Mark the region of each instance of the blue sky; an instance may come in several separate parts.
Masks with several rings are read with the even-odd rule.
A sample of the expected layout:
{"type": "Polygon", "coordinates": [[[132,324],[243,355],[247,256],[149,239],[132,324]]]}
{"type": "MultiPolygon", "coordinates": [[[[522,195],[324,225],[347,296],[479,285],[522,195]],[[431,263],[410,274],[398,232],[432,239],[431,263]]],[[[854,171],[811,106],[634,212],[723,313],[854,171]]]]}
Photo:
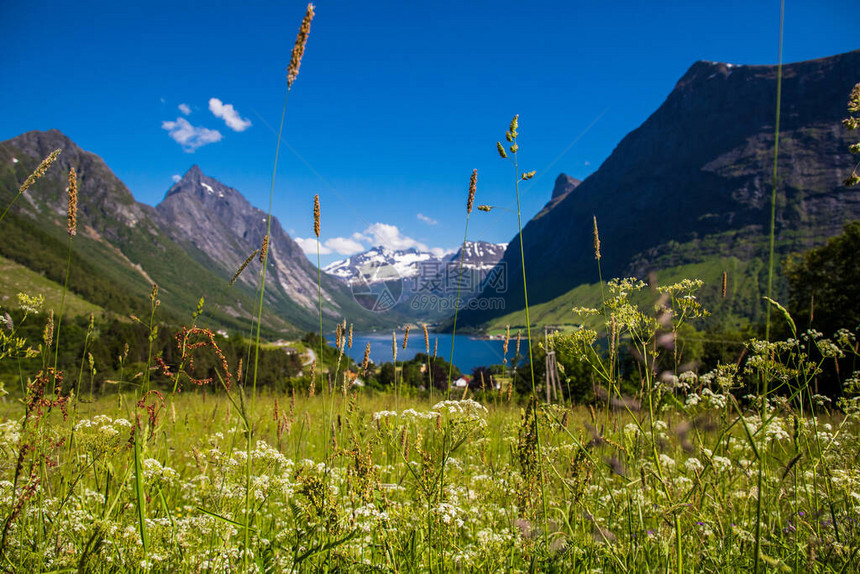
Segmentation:
{"type": "MultiPolygon", "coordinates": [[[[534,1],[454,2],[400,0],[381,2],[319,1],[300,75],[292,87],[273,209],[293,238],[312,238],[312,195],[321,196],[324,265],[372,242],[453,250],[462,239],[467,188],[472,169],[479,169],[477,203],[514,207],[512,167],[498,157],[495,147],[514,113],[520,114],[520,168],[538,172],[522,189],[524,222],[543,206],[560,171],[581,179],[597,169],[624,135],[638,126],[661,104],[688,66],[700,59],[745,64],[772,64],[777,62],[779,1],[661,2],[534,1]]],[[[155,205],[178,176],[196,162],[204,172],[241,191],[257,206],[267,207],[279,116],[286,90],[285,71],[306,2],[40,2],[5,0],[0,5],[0,36],[3,40],[0,141],[30,130],[60,129],[82,147],[101,156],[141,202],[155,205]],[[182,134],[195,134],[181,145],[182,134]]],[[[786,1],[784,58],[787,63],[858,49],[855,1],[841,1],[786,1]]],[[[505,243],[516,234],[516,215],[502,209],[488,214],[475,212],[469,238],[505,243]]]]}

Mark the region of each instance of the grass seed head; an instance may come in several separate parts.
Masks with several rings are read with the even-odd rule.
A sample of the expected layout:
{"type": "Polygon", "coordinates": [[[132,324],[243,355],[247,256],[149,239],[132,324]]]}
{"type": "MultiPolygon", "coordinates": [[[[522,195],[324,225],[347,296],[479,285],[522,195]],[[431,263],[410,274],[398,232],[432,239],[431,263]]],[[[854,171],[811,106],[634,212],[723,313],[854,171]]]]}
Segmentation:
{"type": "Polygon", "coordinates": [[[392,332],[392,351],[393,361],[395,361],[396,363],[397,355],[397,349],[396,332],[392,332]]]}
{"type": "Polygon", "coordinates": [[[402,347],[405,350],[407,346],[409,334],[410,327],[408,324],[405,329],[404,337],[402,347]]]}
{"type": "Polygon", "coordinates": [[[512,118],[509,129],[510,134],[514,140],[518,135],[517,129],[518,127],[518,114],[512,118]]]}
{"type": "Polygon", "coordinates": [[[77,215],[78,193],[78,189],[76,172],[74,167],[71,167],[69,172],[68,181],[68,208],[67,212],[68,228],[68,232],[70,236],[76,235],[77,215]]]}
{"type": "Polygon", "coordinates": [[[477,173],[478,169],[474,169],[471,176],[470,180],[469,193],[467,203],[467,215],[472,212],[473,205],[476,191],[477,173]]]}
{"type": "Polygon", "coordinates": [[[723,270],[722,275],[721,298],[725,299],[727,295],[727,272],[723,270]]]}
{"type": "Polygon", "coordinates": [[[44,330],[43,337],[43,341],[46,348],[50,348],[52,346],[54,325],[53,316],[54,318],[54,312],[52,308],[49,312],[47,321],[44,330]]]}
{"type": "Polygon", "coordinates": [[[304,18],[300,27],[292,53],[290,63],[288,67],[287,76],[288,90],[297,77],[308,38],[310,30],[311,23],[314,16],[314,5],[309,3],[304,18]]]}
{"type": "Polygon", "coordinates": [[[504,341],[503,346],[503,363],[507,363],[506,355],[507,355],[510,338],[510,325],[506,325],[506,332],[504,341]]]}
{"type": "Polygon", "coordinates": [[[267,234],[263,237],[261,248],[259,252],[259,261],[261,264],[265,264],[267,258],[267,254],[269,245],[269,235],[267,234]]]}
{"type": "Polygon", "coordinates": [[[497,141],[497,149],[500,156],[500,157],[504,159],[507,158],[507,154],[504,148],[501,143],[497,141]]]}
{"type": "Polygon", "coordinates": [[[320,210],[319,195],[314,195],[314,232],[317,238],[321,237],[320,236],[320,210]]]}
{"type": "Polygon", "coordinates": [[[42,177],[47,170],[54,162],[62,151],[62,149],[56,149],[44,159],[34,171],[19,188],[19,193],[23,193],[36,182],[35,181],[42,177]]]}
{"type": "Polygon", "coordinates": [[[593,216],[593,237],[595,258],[598,262],[601,258],[600,247],[600,242],[597,222],[596,220],[596,216],[593,216]]]}
{"type": "Polygon", "coordinates": [[[255,249],[244,261],[240,266],[232,278],[228,286],[232,286],[236,281],[241,274],[260,251],[255,249]]]}
{"type": "Polygon", "coordinates": [[[364,356],[362,363],[362,372],[363,376],[366,375],[369,363],[370,345],[369,341],[366,345],[364,356]]]}
{"type": "Polygon", "coordinates": [[[428,329],[426,324],[423,325],[423,330],[425,345],[425,349],[428,356],[429,356],[429,336],[428,329]]]}

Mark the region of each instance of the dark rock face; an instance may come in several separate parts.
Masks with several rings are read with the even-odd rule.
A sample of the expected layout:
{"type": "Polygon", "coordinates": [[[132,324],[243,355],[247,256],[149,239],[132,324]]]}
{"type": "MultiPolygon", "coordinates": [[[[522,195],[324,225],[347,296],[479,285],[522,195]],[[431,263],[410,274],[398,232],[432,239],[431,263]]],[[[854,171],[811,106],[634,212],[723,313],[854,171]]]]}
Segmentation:
{"type": "MultiPolygon", "coordinates": [[[[627,135],[600,168],[577,187],[575,193],[555,194],[542,212],[524,227],[523,236],[530,304],[550,300],[580,284],[598,280],[592,252],[592,215],[599,222],[604,278],[638,272],[650,267],[692,263],[716,255],[735,255],[746,258],[767,256],[763,248],[769,228],[777,78],[777,66],[743,66],[701,61],[692,65],[663,103],[641,126],[627,135]],[[731,241],[713,241],[726,234],[731,241]]],[[[845,222],[860,217],[860,195],[841,184],[853,165],[847,149],[850,139],[840,122],[845,115],[847,96],[860,77],[860,50],[845,54],[783,66],[777,191],[777,248],[783,252],[809,247],[839,233],[845,222]]],[[[505,255],[511,280],[505,313],[523,308],[519,240],[515,237],[505,255]]],[[[478,324],[491,317],[485,313],[469,312],[460,315],[469,323],[478,324]]]]}
{"type": "Polygon", "coordinates": [[[562,198],[578,187],[582,183],[581,180],[571,177],[563,173],[561,173],[557,178],[555,182],[551,197],[551,200],[556,200],[562,198]]]}

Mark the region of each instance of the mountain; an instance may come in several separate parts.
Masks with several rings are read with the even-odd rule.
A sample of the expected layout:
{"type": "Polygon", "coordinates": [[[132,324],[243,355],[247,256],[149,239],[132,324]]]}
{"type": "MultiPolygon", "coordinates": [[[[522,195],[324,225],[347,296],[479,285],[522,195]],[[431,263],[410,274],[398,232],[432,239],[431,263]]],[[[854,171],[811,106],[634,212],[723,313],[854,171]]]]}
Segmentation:
{"type": "MultiPolygon", "coordinates": [[[[563,187],[522,230],[530,304],[548,303],[578,286],[598,281],[592,238],[592,216],[596,216],[600,231],[603,277],[646,274],[650,270],[697,264],[728,256],[743,262],[767,260],[777,80],[777,66],[747,66],[701,61],[692,65],[659,108],[641,126],[627,135],[598,170],[577,186],[563,187]]],[[[811,247],[840,232],[844,222],[860,217],[860,195],[841,184],[853,166],[847,131],[841,126],[848,94],[860,76],[860,51],[783,66],[777,190],[776,249],[781,254],[811,247]]],[[[502,307],[487,311],[466,311],[460,315],[462,323],[476,327],[524,307],[519,238],[514,238],[504,256],[509,282],[502,307]]],[[[486,290],[481,297],[499,296],[486,290]]]]}
{"type": "MultiPolygon", "coordinates": [[[[57,148],[64,150],[46,174],[14,204],[0,226],[0,255],[36,271],[61,284],[65,276],[68,235],[66,231],[67,173],[73,165],[77,171],[79,187],[78,233],[72,242],[69,290],[116,315],[148,314],[148,295],[153,283],[158,284],[162,318],[175,322],[186,322],[202,295],[216,325],[236,329],[246,329],[257,301],[256,277],[260,265],[254,259],[231,289],[224,290],[247,255],[259,246],[265,233],[265,214],[248,203],[240,193],[201,173],[195,165],[169,192],[157,208],[137,203],[129,190],[97,155],[84,151],[60,131],[29,132],[0,144],[0,204],[7,205],[15,196],[20,185],[44,157],[57,148]]],[[[319,325],[316,308],[316,270],[292,239],[273,220],[264,328],[270,334],[296,333],[319,325]]],[[[338,281],[323,276],[324,311],[328,324],[345,317],[361,326],[373,326],[393,319],[369,313],[355,302],[350,291],[338,281]]]]}
{"type": "Polygon", "coordinates": [[[377,246],[343,260],[334,262],[323,268],[325,272],[347,281],[352,281],[361,278],[369,283],[388,281],[396,277],[405,278],[417,276],[420,272],[422,267],[428,264],[437,264],[443,260],[439,257],[429,252],[422,252],[415,248],[403,250],[396,250],[381,246],[377,246]]]}
{"type": "Polygon", "coordinates": [[[334,262],[323,268],[325,272],[348,281],[357,279],[362,276],[370,283],[390,280],[393,277],[414,278],[425,273],[430,268],[435,274],[441,266],[460,263],[461,254],[463,258],[463,267],[467,269],[488,270],[495,266],[501,258],[508,244],[497,244],[481,241],[466,241],[464,250],[462,246],[455,253],[442,256],[412,248],[404,250],[395,250],[382,246],[377,246],[343,260],[334,262]]]}
{"type": "MultiPolygon", "coordinates": [[[[167,234],[196,259],[226,279],[230,278],[252,251],[260,248],[267,229],[267,214],[249,203],[240,192],[206,175],[196,165],[191,167],[181,179],[171,187],[155,209],[167,234]]],[[[268,258],[266,302],[273,312],[289,317],[297,324],[309,330],[318,324],[318,273],[301,248],[283,229],[277,219],[273,217],[268,258]]],[[[321,281],[323,311],[329,321],[337,321],[344,318],[364,326],[385,322],[385,318],[370,314],[356,303],[350,291],[341,282],[322,274],[321,281]]],[[[255,290],[259,279],[255,273],[244,272],[236,282],[255,290]]],[[[255,260],[253,269],[260,269],[255,260]]]]}
{"type": "Polygon", "coordinates": [[[508,246],[506,243],[497,244],[481,241],[468,241],[459,250],[449,257],[447,261],[452,264],[459,264],[462,256],[463,258],[462,266],[467,269],[473,269],[483,271],[487,271],[496,266],[501,259],[508,246]]]}
{"type": "MultiPolygon", "coordinates": [[[[191,258],[163,232],[153,208],[136,203],[131,193],[99,157],[80,148],[58,130],[44,132],[29,132],[0,144],[0,203],[7,205],[17,193],[17,189],[44,157],[56,149],[63,149],[57,160],[40,180],[17,201],[0,226],[0,254],[44,275],[55,282],[63,283],[69,242],[66,229],[67,173],[73,165],[78,173],[79,198],[78,211],[78,234],[72,242],[69,289],[89,301],[119,315],[148,313],[147,298],[153,283],[161,284],[162,314],[175,320],[189,316],[203,290],[223,285],[223,281],[191,258]]],[[[222,313],[217,316],[230,324],[229,317],[222,313]]]]}
{"type": "Polygon", "coordinates": [[[555,201],[556,202],[562,200],[570,193],[576,189],[582,182],[582,181],[562,173],[556,179],[551,196],[551,202],[555,201]]]}
{"type": "Polygon", "coordinates": [[[444,318],[455,305],[459,283],[460,302],[463,304],[477,295],[488,276],[496,266],[507,248],[507,244],[497,244],[481,241],[467,241],[465,245],[455,252],[441,257],[412,248],[404,250],[395,250],[382,246],[375,247],[341,261],[337,261],[323,268],[326,272],[341,279],[357,294],[373,295],[369,305],[382,305],[393,309],[414,320],[432,321],[444,318]],[[462,274],[459,274],[462,255],[462,274]]]}

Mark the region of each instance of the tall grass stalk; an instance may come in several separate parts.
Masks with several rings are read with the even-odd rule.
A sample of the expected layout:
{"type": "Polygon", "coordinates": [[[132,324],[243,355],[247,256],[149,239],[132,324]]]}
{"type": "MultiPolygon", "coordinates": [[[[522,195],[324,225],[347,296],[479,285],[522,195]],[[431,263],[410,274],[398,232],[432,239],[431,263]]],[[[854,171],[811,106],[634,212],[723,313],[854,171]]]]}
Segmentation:
{"type": "MultiPolygon", "coordinates": [[[[298,74],[314,13],[314,6],[308,3],[305,16],[299,30],[291,56],[291,60],[287,72],[287,89],[284,99],[278,133],[272,173],[266,229],[266,237],[271,239],[272,215],[273,201],[279,155],[287,107],[292,85],[298,74]]],[[[266,249],[262,259],[261,281],[257,309],[254,358],[252,381],[252,395],[249,411],[251,422],[253,423],[253,412],[256,399],[256,390],[259,362],[260,336],[266,277],[268,253],[266,249]]],[[[250,540],[250,520],[251,502],[246,489],[244,541],[246,551],[243,556],[243,565],[247,570],[248,551],[250,540]]],[[[250,485],[251,467],[251,444],[250,435],[253,424],[249,428],[247,475],[247,481],[250,485]]]]}
{"type": "MultiPolygon", "coordinates": [[[[773,286],[775,239],[776,209],[778,177],[778,166],[782,77],[783,44],[785,1],[781,0],[780,5],[778,52],[777,85],[774,136],[774,147],[772,167],[772,187],[770,221],[767,298],[773,300],[773,286]]],[[[754,573],[758,574],[761,568],[762,505],[764,482],[764,475],[766,471],[767,461],[764,457],[759,457],[758,464],[755,539],[754,552],[754,573]]],[[[766,426],[767,404],[769,374],[766,369],[762,378],[760,401],[760,415],[763,427],[766,426]]],[[[771,305],[768,303],[766,315],[765,339],[770,342],[771,322],[771,305]]]]}
{"type": "Polygon", "coordinates": [[[68,223],[67,228],[68,233],[67,260],[61,299],[60,309],[58,317],[56,333],[57,343],[54,350],[54,371],[56,374],[58,365],[59,343],[63,316],[65,309],[65,303],[71,266],[72,240],[76,234],[77,216],[78,189],[76,172],[73,166],[68,173],[68,182],[67,197],[68,201],[67,216],[68,223]]]}
{"type": "MultiPolygon", "coordinates": [[[[538,399],[535,382],[530,316],[529,312],[528,297],[521,219],[521,206],[519,188],[520,182],[533,178],[536,172],[527,172],[520,175],[518,164],[518,115],[514,115],[505,138],[511,143],[509,148],[512,154],[512,161],[515,177],[515,191],[517,206],[517,218],[524,300],[526,319],[526,331],[529,348],[529,362],[531,381],[531,391],[533,415],[535,419],[535,430],[541,494],[544,542],[547,547],[549,541],[546,493],[542,451],[540,435],[540,425],[538,419],[538,399]]],[[[505,158],[504,149],[500,143],[497,143],[501,156],[505,158]]]]}
{"type": "Polygon", "coordinates": [[[451,349],[447,385],[446,399],[450,400],[451,379],[453,370],[455,341],[457,321],[462,280],[462,271],[467,241],[469,221],[476,193],[477,169],[474,169],[471,176],[466,209],[467,212],[465,226],[463,243],[462,243],[460,260],[458,265],[457,282],[457,288],[455,304],[455,311],[452,330],[451,349]]]}

